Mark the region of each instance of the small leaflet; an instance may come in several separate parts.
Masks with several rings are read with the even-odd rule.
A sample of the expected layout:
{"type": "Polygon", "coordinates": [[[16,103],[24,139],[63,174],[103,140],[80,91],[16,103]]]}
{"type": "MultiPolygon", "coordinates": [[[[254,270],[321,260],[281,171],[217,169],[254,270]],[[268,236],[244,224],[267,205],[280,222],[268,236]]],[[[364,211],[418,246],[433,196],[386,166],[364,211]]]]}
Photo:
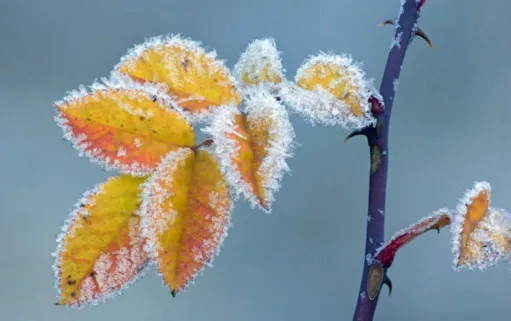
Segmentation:
{"type": "Polygon", "coordinates": [[[299,69],[295,78],[296,84],[290,82],[282,83],[279,94],[287,105],[307,119],[313,124],[340,125],[350,129],[359,129],[374,124],[375,120],[371,113],[371,105],[369,101],[371,95],[379,96],[373,85],[372,80],[366,80],[365,75],[360,65],[356,63],[349,57],[345,55],[332,55],[321,53],[315,56],[311,56],[299,69]]]}
{"type": "Polygon", "coordinates": [[[107,82],[103,84],[93,84],[89,92],[83,87],[78,91],[72,92],[61,101],[55,103],[57,115],[55,119],[57,123],[63,130],[65,139],[71,142],[81,156],[85,155],[94,163],[98,164],[108,170],[117,170],[123,173],[139,176],[145,175],[154,170],[162,158],[170,151],[182,146],[193,146],[195,139],[193,129],[189,123],[187,118],[169,97],[149,85],[145,86],[133,83],[107,82]]]}
{"type": "Polygon", "coordinates": [[[150,82],[157,85],[178,103],[181,107],[192,115],[195,121],[206,121],[216,107],[227,104],[239,105],[241,98],[229,70],[222,61],[218,60],[215,52],[207,52],[201,47],[201,43],[182,38],[178,35],[151,38],[130,50],[115,67],[112,76],[116,78],[129,77],[135,81],[143,83],[150,82]]]}
{"type": "Polygon", "coordinates": [[[403,246],[426,232],[432,230],[436,230],[439,232],[442,227],[449,225],[451,221],[450,212],[448,209],[443,208],[435,212],[431,215],[422,219],[410,226],[398,232],[379,248],[376,252],[375,259],[382,264],[382,266],[386,268],[390,267],[398,250],[403,246]]]}
{"type": "Polygon", "coordinates": [[[240,57],[234,68],[234,73],[238,82],[244,86],[250,85],[271,84],[276,84],[281,82],[285,79],[284,75],[284,71],[281,60],[280,54],[276,47],[274,39],[270,38],[266,38],[264,39],[257,39],[248,45],[247,49],[240,57]]]}
{"type": "Polygon", "coordinates": [[[249,94],[246,103],[246,120],[247,132],[250,137],[251,145],[254,154],[253,167],[257,190],[260,200],[260,205],[269,212],[271,209],[271,205],[274,200],[274,195],[280,188],[284,174],[291,172],[286,160],[293,156],[293,143],[295,136],[294,130],[291,124],[286,110],[273,96],[264,90],[259,88],[249,94]]]}
{"type": "Polygon", "coordinates": [[[83,198],[77,203],[57,240],[59,246],[54,254],[56,258],[54,266],[58,296],[57,304],[78,307],[99,303],[118,294],[141,276],[145,272],[148,260],[147,254],[144,250],[145,242],[140,233],[140,217],[138,213],[140,202],[141,185],[145,178],[122,175],[110,179],[84,194],[83,198]]]}
{"type": "Polygon", "coordinates": [[[451,227],[454,259],[454,269],[467,268],[471,270],[477,268],[482,270],[498,263],[509,259],[511,250],[511,215],[503,209],[490,207],[491,191],[491,187],[489,183],[485,182],[476,182],[473,188],[467,191],[457,206],[456,212],[453,217],[453,223],[451,227]]]}
{"type": "Polygon", "coordinates": [[[169,287],[173,295],[182,290],[196,278],[203,270],[205,265],[211,265],[213,257],[217,254],[230,225],[230,214],[232,206],[228,187],[225,181],[215,158],[206,149],[200,149],[195,153],[190,149],[183,148],[169,153],[151,178],[144,186],[144,193],[142,209],[143,215],[142,227],[144,235],[148,240],[146,249],[152,259],[156,264],[165,284],[169,287]]]}
{"type": "Polygon", "coordinates": [[[243,194],[253,207],[257,206],[265,212],[270,213],[275,192],[280,188],[282,178],[285,173],[290,171],[285,159],[292,157],[294,132],[284,108],[266,91],[261,87],[257,87],[252,90],[246,90],[246,108],[244,114],[233,106],[220,109],[215,115],[211,124],[203,131],[213,136],[215,155],[220,160],[222,171],[237,195],[243,194]]]}

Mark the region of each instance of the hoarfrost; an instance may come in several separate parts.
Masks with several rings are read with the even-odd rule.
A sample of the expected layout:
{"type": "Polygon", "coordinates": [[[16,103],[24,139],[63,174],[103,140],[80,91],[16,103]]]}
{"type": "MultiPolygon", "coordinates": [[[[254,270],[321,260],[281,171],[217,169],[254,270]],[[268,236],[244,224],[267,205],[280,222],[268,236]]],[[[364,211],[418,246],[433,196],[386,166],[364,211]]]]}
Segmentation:
{"type": "Polygon", "coordinates": [[[245,52],[240,57],[234,68],[234,74],[239,84],[245,83],[249,85],[271,82],[279,82],[285,80],[284,71],[281,60],[280,53],[277,49],[274,39],[270,38],[266,38],[262,39],[258,39],[249,44],[245,52]]]}
{"type": "Polygon", "coordinates": [[[274,195],[280,188],[284,174],[291,172],[285,159],[293,157],[293,143],[295,136],[294,130],[289,120],[288,114],[284,107],[269,93],[260,87],[250,92],[246,101],[247,126],[257,128],[259,124],[268,123],[270,124],[267,143],[265,141],[267,154],[264,158],[257,172],[264,178],[263,182],[265,201],[268,205],[268,212],[271,212],[271,205],[274,200],[274,195]]]}
{"type": "Polygon", "coordinates": [[[331,65],[339,67],[339,77],[331,81],[328,88],[324,88],[318,85],[312,90],[308,90],[290,82],[285,82],[279,85],[279,95],[290,108],[300,114],[314,125],[317,123],[330,126],[340,125],[350,129],[359,129],[374,124],[375,120],[370,111],[371,107],[369,101],[370,96],[374,94],[380,96],[374,88],[372,79],[365,79],[365,74],[361,68],[361,64],[354,62],[351,57],[344,55],[332,55],[321,53],[315,56],[312,56],[306,61],[302,65],[299,69],[295,78],[296,84],[301,80],[308,80],[310,76],[308,73],[314,66],[326,66],[331,65]],[[349,91],[345,90],[345,97],[351,96],[355,98],[356,103],[360,105],[362,114],[361,116],[354,115],[346,101],[339,99],[329,91],[334,89],[341,84],[347,82],[349,87],[358,89],[349,91]]]}

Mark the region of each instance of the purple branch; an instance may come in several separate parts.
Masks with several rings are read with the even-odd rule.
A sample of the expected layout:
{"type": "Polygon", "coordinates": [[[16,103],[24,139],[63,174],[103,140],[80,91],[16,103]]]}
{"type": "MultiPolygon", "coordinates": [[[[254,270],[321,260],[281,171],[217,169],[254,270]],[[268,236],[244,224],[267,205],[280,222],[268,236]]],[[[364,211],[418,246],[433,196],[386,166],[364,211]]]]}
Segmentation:
{"type": "Polygon", "coordinates": [[[383,98],[385,109],[383,115],[377,116],[377,124],[375,128],[370,128],[367,133],[368,142],[370,147],[371,166],[370,173],[369,196],[365,254],[363,274],[353,321],[372,321],[378,301],[379,292],[384,276],[375,274],[378,284],[378,292],[374,296],[368,295],[368,277],[371,266],[378,263],[373,261],[372,257],[377,249],[384,241],[385,200],[389,151],[388,141],[390,118],[396,87],[406,52],[417,28],[417,20],[419,16],[419,12],[425,0],[401,0],[402,4],[397,22],[396,28],[381,84],[380,91],[383,98]]]}

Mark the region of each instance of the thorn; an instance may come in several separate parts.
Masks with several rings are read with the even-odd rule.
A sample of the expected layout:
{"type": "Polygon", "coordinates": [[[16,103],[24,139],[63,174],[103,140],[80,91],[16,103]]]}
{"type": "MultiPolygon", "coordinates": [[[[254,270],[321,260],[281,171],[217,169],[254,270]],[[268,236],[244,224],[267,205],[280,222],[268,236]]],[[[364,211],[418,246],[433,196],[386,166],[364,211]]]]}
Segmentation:
{"type": "Polygon", "coordinates": [[[434,47],[429,37],[419,28],[418,27],[415,33],[415,34],[420,37],[426,41],[430,48],[434,48],[434,47]]]}
{"type": "MultiPolygon", "coordinates": [[[[434,47],[430,39],[423,30],[417,27],[417,29],[414,34],[420,37],[427,42],[427,43],[430,48],[434,48],[434,47]]],[[[391,25],[395,25],[395,21],[391,19],[387,19],[378,25],[378,26],[391,25]]]]}
{"type": "Polygon", "coordinates": [[[365,135],[367,138],[367,132],[365,128],[357,130],[356,130],[351,133],[344,139],[344,143],[345,143],[350,139],[353,137],[361,135],[365,135]]]}
{"type": "Polygon", "coordinates": [[[383,23],[378,24],[378,28],[379,27],[389,24],[394,25],[394,21],[392,19],[388,19],[382,22],[383,23]]]}
{"type": "Polygon", "coordinates": [[[177,290],[173,289],[171,291],[171,295],[175,298],[177,294],[177,290]]]}
{"type": "Polygon", "coordinates": [[[384,277],[383,284],[387,285],[387,286],[389,289],[389,296],[391,295],[392,291],[392,283],[390,279],[386,274],[384,277]]]}
{"type": "Polygon", "coordinates": [[[201,143],[200,144],[193,147],[193,150],[196,151],[201,147],[208,147],[212,145],[214,141],[212,140],[214,139],[209,138],[205,140],[201,143]]]}

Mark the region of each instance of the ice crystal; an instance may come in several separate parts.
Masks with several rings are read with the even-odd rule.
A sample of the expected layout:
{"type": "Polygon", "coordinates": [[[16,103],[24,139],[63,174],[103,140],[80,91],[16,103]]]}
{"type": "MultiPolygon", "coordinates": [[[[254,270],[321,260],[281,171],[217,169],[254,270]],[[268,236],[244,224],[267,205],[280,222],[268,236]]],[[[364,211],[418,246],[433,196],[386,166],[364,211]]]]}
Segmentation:
{"type": "Polygon", "coordinates": [[[266,155],[263,160],[261,165],[258,170],[259,175],[264,178],[263,182],[265,201],[269,206],[268,211],[271,211],[271,204],[274,200],[274,195],[280,188],[282,179],[285,173],[291,172],[285,159],[293,157],[293,141],[295,137],[294,129],[291,124],[286,109],[270,94],[260,88],[250,92],[246,101],[246,108],[245,110],[248,127],[256,131],[261,124],[269,124],[268,133],[268,140],[265,144],[266,155]]]}
{"type": "Polygon", "coordinates": [[[269,84],[279,83],[284,80],[284,71],[281,60],[280,54],[276,47],[274,39],[270,38],[263,39],[258,39],[249,44],[245,52],[240,57],[234,68],[234,74],[239,83],[246,85],[269,84]]]}

